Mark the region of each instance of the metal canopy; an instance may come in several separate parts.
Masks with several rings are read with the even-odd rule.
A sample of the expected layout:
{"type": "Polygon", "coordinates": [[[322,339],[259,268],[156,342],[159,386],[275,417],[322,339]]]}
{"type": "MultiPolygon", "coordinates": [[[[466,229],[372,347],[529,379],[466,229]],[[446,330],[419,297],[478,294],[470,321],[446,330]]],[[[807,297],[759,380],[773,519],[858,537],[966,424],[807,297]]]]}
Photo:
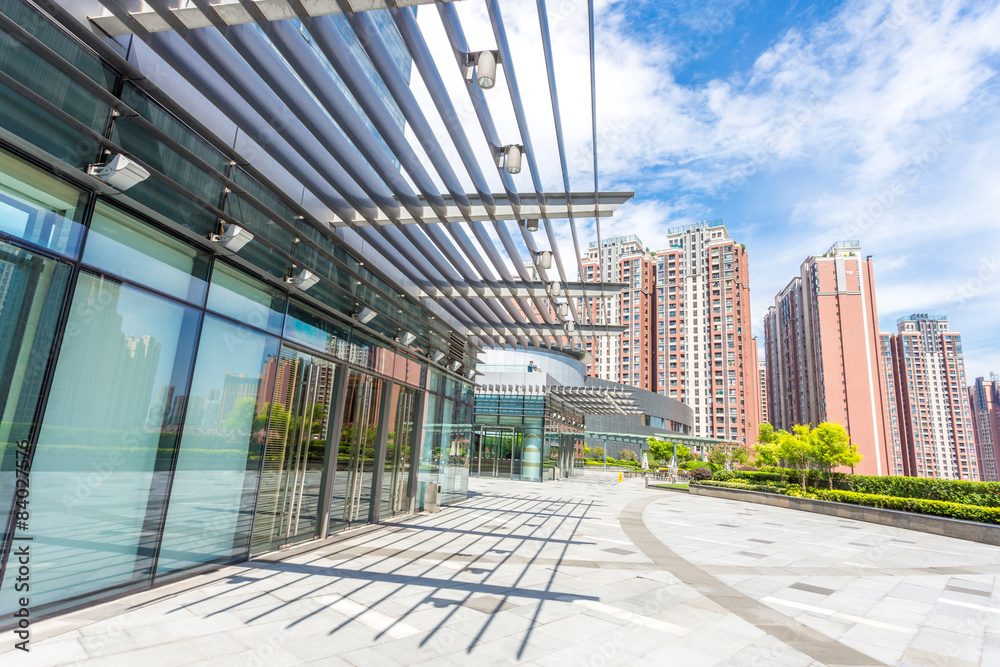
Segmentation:
{"type": "MultiPolygon", "coordinates": [[[[100,0],[107,14],[90,19],[104,34],[134,34],[258,146],[267,146],[266,155],[297,182],[295,196],[319,202],[331,212],[325,220],[306,223],[337,229],[338,241],[378,256],[369,266],[382,267],[387,279],[480,345],[559,349],[583,335],[617,335],[621,330],[603,325],[601,333],[589,326],[590,306],[578,312],[575,298],[607,298],[622,288],[598,283],[571,283],[557,243],[553,220],[569,220],[579,276],[583,272],[575,219],[610,217],[633,193],[599,191],[571,192],[545,1],[536,2],[545,62],[511,51],[498,1],[485,0],[495,43],[468,44],[456,7],[448,0],[244,0],[212,4],[206,0],[147,0],[135,13],[129,0],[100,0]],[[534,144],[517,81],[517,69],[545,66],[558,145],[534,144]],[[482,89],[466,78],[468,52],[496,48],[510,98],[482,89]],[[487,185],[482,162],[494,165],[498,148],[512,143],[524,146],[524,173],[514,176],[498,168],[503,193],[494,193],[487,185]],[[416,21],[416,4],[434,4],[448,40],[447,55],[434,56],[416,21]],[[535,151],[559,152],[564,191],[555,193],[543,191],[535,151]],[[500,137],[489,107],[510,104],[518,123],[515,135],[500,137]],[[410,67],[416,68],[433,104],[422,106],[408,84],[410,67]],[[469,99],[453,99],[446,78],[463,82],[469,99]],[[473,110],[479,127],[461,122],[463,106],[473,110]],[[538,220],[538,232],[532,233],[515,221],[538,220]],[[558,311],[565,310],[574,324],[569,331],[558,311]],[[542,252],[551,253],[551,263],[537,261],[542,252]],[[433,131],[434,123],[445,126],[446,134],[433,131]]],[[[596,153],[596,140],[587,149],[596,153]]]]}
{"type": "Polygon", "coordinates": [[[573,408],[588,415],[618,414],[622,415],[641,414],[641,410],[634,400],[634,395],[629,391],[598,387],[553,386],[548,388],[548,393],[556,397],[573,408]]]}
{"type": "MultiPolygon", "coordinates": [[[[254,13],[258,12],[269,21],[274,21],[297,18],[295,3],[310,17],[314,17],[344,13],[341,3],[336,0],[250,0],[242,3],[238,0],[223,0],[212,5],[224,23],[229,26],[256,22],[254,13]],[[252,5],[254,11],[244,5],[252,5]]],[[[382,10],[432,4],[436,0],[342,0],[348,11],[382,10]]],[[[188,29],[212,27],[213,23],[192,3],[183,0],[179,7],[171,8],[171,13],[188,29]]],[[[169,31],[173,29],[170,23],[159,15],[147,2],[143,2],[141,10],[129,14],[148,32],[169,31]]],[[[89,19],[110,36],[130,35],[133,30],[109,12],[89,19]]],[[[439,0],[443,2],[451,2],[455,0],[439,0]]]]}
{"type": "Polygon", "coordinates": [[[485,290],[460,292],[456,289],[449,293],[439,291],[429,292],[421,292],[420,296],[424,298],[441,299],[446,299],[479,296],[483,298],[489,298],[493,296],[500,298],[522,298],[539,297],[574,298],[586,296],[595,297],[615,297],[623,290],[630,287],[630,283],[589,283],[569,282],[564,290],[555,295],[552,294],[552,284],[536,282],[526,283],[516,282],[512,285],[502,285],[497,288],[498,294],[489,292],[485,290]]]}

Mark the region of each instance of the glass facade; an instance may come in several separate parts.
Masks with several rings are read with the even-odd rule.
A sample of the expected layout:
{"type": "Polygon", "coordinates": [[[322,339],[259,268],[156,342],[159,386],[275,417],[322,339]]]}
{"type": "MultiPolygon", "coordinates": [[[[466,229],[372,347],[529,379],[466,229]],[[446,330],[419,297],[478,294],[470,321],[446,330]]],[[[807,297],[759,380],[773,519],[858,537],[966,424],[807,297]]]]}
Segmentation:
{"type": "MultiPolygon", "coordinates": [[[[472,385],[442,371],[429,373],[430,341],[448,340],[455,332],[359,258],[359,252],[296,203],[302,196],[263,186],[249,166],[226,152],[231,143],[194,132],[197,123],[170,112],[141,88],[25,0],[0,0],[0,10],[28,35],[0,31],[0,194],[0,616],[18,606],[8,560],[15,539],[32,539],[32,612],[37,618],[82,605],[414,510],[428,480],[443,484],[442,504],[467,498],[467,457],[472,424],[472,385]],[[150,177],[119,193],[96,187],[84,171],[117,151],[149,167],[150,177]],[[234,219],[256,236],[236,257],[206,239],[234,219]],[[304,297],[292,297],[284,279],[294,268],[310,270],[321,279],[304,297]],[[363,329],[350,317],[363,305],[379,315],[363,329]],[[17,504],[17,479],[28,475],[31,504],[17,504]],[[416,337],[408,346],[397,342],[403,330],[416,337]],[[119,101],[135,113],[112,114],[119,101]]],[[[454,351],[467,367],[474,364],[474,348],[454,351]]],[[[397,36],[387,42],[402,59],[397,36]]]]}
{"type": "Polygon", "coordinates": [[[469,459],[469,475],[479,477],[492,477],[528,481],[542,481],[572,476],[583,466],[584,434],[583,415],[557,401],[543,395],[482,393],[475,396],[475,422],[469,459]]]}
{"type": "MultiPolygon", "coordinates": [[[[295,300],[277,285],[254,276],[137,212],[58,178],[26,160],[0,150],[0,528],[5,561],[15,537],[32,537],[32,603],[42,616],[280,548],[413,511],[422,504],[423,482],[443,483],[442,504],[467,498],[468,450],[472,426],[471,385],[434,370],[389,342],[351,326],[349,316],[295,300]],[[15,480],[19,467],[30,472],[30,518],[27,529],[16,521],[15,480]]],[[[16,608],[15,579],[4,568],[0,589],[0,615],[16,608]]]]}

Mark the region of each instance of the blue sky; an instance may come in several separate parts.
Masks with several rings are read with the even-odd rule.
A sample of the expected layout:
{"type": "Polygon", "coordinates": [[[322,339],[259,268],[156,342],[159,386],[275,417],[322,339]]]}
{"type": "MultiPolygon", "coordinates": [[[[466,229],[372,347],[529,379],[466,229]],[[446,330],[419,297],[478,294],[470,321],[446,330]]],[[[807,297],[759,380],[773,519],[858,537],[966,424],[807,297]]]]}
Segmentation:
{"type": "MultiPolygon", "coordinates": [[[[601,221],[601,236],[635,233],[653,250],[664,246],[667,227],[723,217],[732,235],[749,249],[754,330],[762,339],[761,320],[775,293],[788,283],[808,255],[822,253],[838,240],[857,239],[875,259],[876,294],[882,331],[893,331],[897,317],[917,312],[948,315],[952,329],[962,331],[968,378],[1000,371],[1000,81],[1000,4],[990,1],[868,0],[822,3],[707,0],[596,0],[598,23],[597,65],[600,188],[636,191],[636,197],[612,220],[601,221]]],[[[573,189],[592,189],[586,0],[547,0],[573,189]]],[[[501,6],[516,59],[517,76],[533,127],[539,171],[546,188],[561,187],[534,0],[505,0],[501,6]]],[[[473,47],[495,44],[482,2],[456,2],[473,47]]],[[[518,133],[502,81],[488,99],[502,137],[518,133]]],[[[567,223],[556,229],[563,257],[574,257],[567,223]]],[[[429,34],[442,31],[435,12],[422,12],[421,23],[429,34]]],[[[583,223],[583,245],[596,237],[592,223],[583,223]]],[[[453,99],[465,96],[458,81],[453,99]]],[[[525,173],[520,187],[531,189],[525,173]]]]}

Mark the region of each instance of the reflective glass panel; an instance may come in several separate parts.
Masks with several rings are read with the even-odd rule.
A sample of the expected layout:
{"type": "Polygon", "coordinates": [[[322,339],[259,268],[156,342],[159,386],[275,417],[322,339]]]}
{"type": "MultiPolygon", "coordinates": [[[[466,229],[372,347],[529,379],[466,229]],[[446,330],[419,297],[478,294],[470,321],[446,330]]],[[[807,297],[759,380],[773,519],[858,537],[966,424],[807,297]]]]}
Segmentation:
{"type": "Polygon", "coordinates": [[[16,443],[28,441],[35,418],[35,414],[70,271],[68,266],[27,252],[0,242],[0,551],[6,543],[7,521],[15,486],[15,469],[18,459],[16,443]]]}
{"type": "Polygon", "coordinates": [[[86,263],[173,296],[199,305],[204,303],[209,262],[208,255],[136,219],[124,212],[99,202],[96,207],[91,224],[83,259],[86,263]]]}
{"type": "Polygon", "coordinates": [[[157,576],[203,563],[226,562],[246,556],[262,451],[267,426],[269,397],[264,397],[269,385],[261,381],[277,361],[279,339],[209,316],[205,320],[170,493],[169,506],[157,566],[157,576]]]}
{"type": "Polygon", "coordinates": [[[373,487],[383,381],[352,369],[348,375],[343,421],[340,437],[337,464],[332,493],[329,534],[345,528],[366,523],[370,520],[373,487]]]}
{"type": "Polygon", "coordinates": [[[411,388],[393,385],[390,409],[390,420],[387,425],[386,452],[382,483],[380,519],[400,515],[408,512],[412,492],[410,482],[411,463],[416,442],[415,423],[417,415],[419,392],[411,388]]]}
{"type": "Polygon", "coordinates": [[[213,269],[211,287],[209,292],[207,308],[247,324],[280,335],[284,313],[284,294],[224,263],[217,261],[213,269]]]}
{"type": "Polygon", "coordinates": [[[261,392],[262,396],[271,396],[270,413],[251,549],[256,553],[273,550],[281,546],[312,539],[319,534],[319,502],[331,425],[332,405],[337,369],[333,362],[283,346],[280,358],[269,360],[264,369],[261,392]]]}
{"type": "Polygon", "coordinates": [[[339,359],[348,360],[350,356],[350,329],[346,326],[333,321],[298,303],[291,301],[288,307],[288,315],[285,321],[284,332],[285,337],[313,349],[324,352],[339,359]]]}
{"type": "Polygon", "coordinates": [[[0,151],[0,233],[15,237],[64,255],[75,256],[78,252],[83,232],[81,222],[87,195],[80,190],[0,151]]]}
{"type": "MultiPolygon", "coordinates": [[[[149,585],[159,526],[162,521],[171,460],[186,403],[186,393],[200,315],[194,310],[107,279],[83,273],[79,277],[39,436],[31,472],[31,533],[33,537],[31,599],[35,610],[73,598],[73,604],[117,590],[149,585]]],[[[6,610],[12,603],[12,577],[3,581],[2,605],[6,610]]]]}

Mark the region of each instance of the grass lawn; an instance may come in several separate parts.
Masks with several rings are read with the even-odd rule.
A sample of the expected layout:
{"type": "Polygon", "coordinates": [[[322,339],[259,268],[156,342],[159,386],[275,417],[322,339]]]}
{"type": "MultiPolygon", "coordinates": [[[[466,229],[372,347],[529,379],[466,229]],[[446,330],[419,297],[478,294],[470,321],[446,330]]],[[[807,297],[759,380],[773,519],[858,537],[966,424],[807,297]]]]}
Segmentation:
{"type": "Polygon", "coordinates": [[[670,488],[685,489],[686,491],[689,487],[689,483],[654,483],[649,486],[654,486],[670,488]]]}

